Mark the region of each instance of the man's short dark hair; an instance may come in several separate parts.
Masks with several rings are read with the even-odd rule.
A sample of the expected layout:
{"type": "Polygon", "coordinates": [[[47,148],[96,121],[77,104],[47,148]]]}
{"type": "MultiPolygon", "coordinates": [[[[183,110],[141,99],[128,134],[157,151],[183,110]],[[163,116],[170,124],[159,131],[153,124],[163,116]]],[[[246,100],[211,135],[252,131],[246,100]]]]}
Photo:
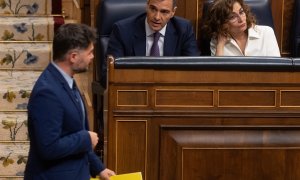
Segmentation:
{"type": "MultiPolygon", "coordinates": [[[[173,2],[173,7],[174,9],[177,5],[177,2],[176,4],[177,0],[172,0],[173,2]]],[[[149,3],[150,0],[146,1],[149,3]]],[[[163,1],[165,0],[161,0],[159,1],[163,1]]]]}
{"type": "Polygon", "coordinates": [[[96,30],[88,25],[76,23],[72,23],[68,24],[65,24],[59,27],[55,33],[53,41],[53,59],[54,61],[58,61],[62,60],[69,50],[76,49],[87,49],[91,43],[95,43],[97,37],[96,30]]]}
{"type": "Polygon", "coordinates": [[[177,5],[176,0],[173,0],[173,7],[174,9],[177,5]]]}

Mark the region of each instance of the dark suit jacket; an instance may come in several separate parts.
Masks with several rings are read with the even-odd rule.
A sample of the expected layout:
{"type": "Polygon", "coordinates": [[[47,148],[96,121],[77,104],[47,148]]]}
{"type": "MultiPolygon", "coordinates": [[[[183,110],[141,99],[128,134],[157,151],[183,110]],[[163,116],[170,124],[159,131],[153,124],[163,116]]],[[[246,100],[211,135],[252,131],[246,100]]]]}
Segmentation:
{"type": "MultiPolygon", "coordinates": [[[[145,56],[146,52],[146,37],[145,24],[146,12],[117,22],[113,25],[112,32],[110,36],[109,42],[107,50],[107,55],[113,55],[114,57],[135,56],[145,56]]],[[[187,20],[179,17],[174,16],[168,23],[166,30],[164,41],[164,56],[196,56],[200,55],[195,37],[191,23],[187,20]]],[[[107,80],[106,79],[107,66],[106,61],[101,63],[103,81],[107,80]]],[[[105,85],[105,81],[101,83],[105,85]]]]}
{"type": "Polygon", "coordinates": [[[37,81],[32,91],[28,106],[28,129],[30,140],[30,147],[28,160],[25,172],[25,180],[40,180],[44,179],[51,180],[89,180],[90,174],[94,176],[100,173],[104,168],[101,162],[97,156],[93,151],[89,134],[87,130],[88,126],[87,117],[83,122],[81,108],[69,86],[66,81],[57,69],[50,63],[37,81]]]}
{"type": "MultiPolygon", "coordinates": [[[[107,51],[107,55],[113,55],[114,57],[135,56],[145,56],[146,52],[146,37],[145,24],[146,12],[137,16],[134,16],[120,21],[114,24],[112,32],[110,38],[107,51]]],[[[164,40],[164,56],[195,56],[199,55],[199,53],[195,37],[192,26],[188,21],[182,18],[178,17],[172,17],[168,23],[164,40]]]]}

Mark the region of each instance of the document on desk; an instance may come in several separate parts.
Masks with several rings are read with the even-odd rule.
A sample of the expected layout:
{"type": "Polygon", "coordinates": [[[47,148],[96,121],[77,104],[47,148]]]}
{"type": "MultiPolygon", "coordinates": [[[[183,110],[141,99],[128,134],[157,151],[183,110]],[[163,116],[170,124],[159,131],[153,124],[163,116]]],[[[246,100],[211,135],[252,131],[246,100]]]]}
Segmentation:
{"type": "Polygon", "coordinates": [[[134,173],[120,174],[118,175],[112,176],[111,175],[110,180],[143,180],[141,172],[136,172],[134,173]]]}
{"type": "MultiPolygon", "coordinates": [[[[110,180],[143,180],[141,172],[136,172],[134,173],[120,174],[113,176],[110,177],[110,180]]],[[[99,178],[92,178],[89,180],[99,180],[99,178]]]]}

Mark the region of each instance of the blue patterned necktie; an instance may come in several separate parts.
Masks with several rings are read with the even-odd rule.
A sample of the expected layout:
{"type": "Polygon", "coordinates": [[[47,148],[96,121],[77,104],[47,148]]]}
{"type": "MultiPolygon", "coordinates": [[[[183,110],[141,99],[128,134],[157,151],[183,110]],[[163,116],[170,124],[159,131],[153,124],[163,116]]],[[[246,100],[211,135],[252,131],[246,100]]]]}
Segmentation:
{"type": "Polygon", "coordinates": [[[80,94],[79,89],[78,89],[75,81],[73,81],[73,88],[72,90],[75,96],[77,104],[78,103],[80,103],[81,111],[82,109],[82,114],[83,116],[82,117],[84,130],[85,128],[85,121],[84,123],[85,119],[85,114],[84,105],[80,94]]]}
{"type": "Polygon", "coordinates": [[[153,44],[150,51],[150,56],[160,56],[160,52],[158,44],[158,41],[160,37],[160,32],[156,32],[154,33],[153,34],[153,44]]]}

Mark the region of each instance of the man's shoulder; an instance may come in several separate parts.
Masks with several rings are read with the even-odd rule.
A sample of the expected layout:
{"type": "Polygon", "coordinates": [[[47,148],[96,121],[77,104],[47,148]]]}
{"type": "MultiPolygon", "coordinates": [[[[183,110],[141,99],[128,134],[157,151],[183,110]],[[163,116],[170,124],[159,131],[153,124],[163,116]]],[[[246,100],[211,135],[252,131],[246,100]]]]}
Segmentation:
{"type": "Polygon", "coordinates": [[[184,18],[176,16],[172,17],[174,18],[171,18],[168,24],[168,25],[167,29],[168,28],[172,29],[180,33],[184,33],[192,31],[193,27],[190,21],[184,18]]]}
{"type": "Polygon", "coordinates": [[[168,26],[172,27],[178,31],[182,32],[186,32],[187,30],[190,31],[194,28],[193,27],[190,21],[184,18],[177,16],[173,16],[175,17],[171,18],[168,24],[168,26]]]}
{"type": "Polygon", "coordinates": [[[115,23],[116,25],[121,26],[131,25],[131,24],[139,22],[139,20],[145,20],[146,14],[147,13],[138,13],[140,14],[133,15],[126,18],[120,20],[115,23]]]}
{"type": "Polygon", "coordinates": [[[191,22],[188,20],[182,17],[176,16],[174,16],[174,17],[170,19],[170,22],[176,23],[189,26],[190,24],[191,26],[191,22]]]}
{"type": "Polygon", "coordinates": [[[49,63],[48,65],[43,71],[39,77],[36,83],[38,84],[41,83],[41,84],[45,83],[51,86],[53,86],[49,84],[55,83],[54,84],[59,82],[61,78],[58,77],[61,76],[62,76],[59,72],[54,66],[52,63],[49,63]]]}

